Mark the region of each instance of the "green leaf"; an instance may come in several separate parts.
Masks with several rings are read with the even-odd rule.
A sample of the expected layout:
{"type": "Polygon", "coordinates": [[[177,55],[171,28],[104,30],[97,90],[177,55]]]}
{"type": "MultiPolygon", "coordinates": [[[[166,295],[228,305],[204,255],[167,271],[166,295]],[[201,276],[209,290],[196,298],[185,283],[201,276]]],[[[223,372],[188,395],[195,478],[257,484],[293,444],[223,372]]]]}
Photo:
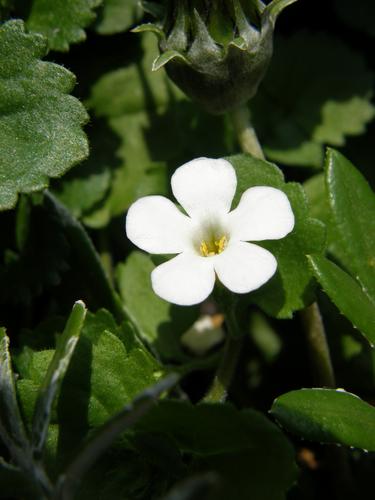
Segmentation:
{"type": "Polygon", "coordinates": [[[60,387],[76,347],[86,314],[86,308],[82,301],[76,302],[68,319],[65,329],[60,338],[52,360],[48,367],[46,375],[39,389],[34,413],[32,441],[34,450],[40,457],[47,437],[48,426],[50,421],[52,404],[60,387]]]}
{"type": "Polygon", "coordinates": [[[355,395],[342,390],[320,389],[304,389],[286,393],[275,400],[272,407],[271,412],[281,425],[291,432],[305,439],[327,443],[335,443],[371,451],[375,451],[375,409],[355,395]]]}
{"type": "MultiPolygon", "coordinates": [[[[155,383],[163,374],[163,369],[137,338],[129,324],[118,326],[108,311],[100,310],[96,314],[88,313],[78,342],[62,384],[58,404],[52,415],[52,423],[57,423],[67,429],[82,429],[101,425],[146,388],[155,383]]],[[[35,406],[35,394],[28,380],[37,386],[42,383],[53,354],[53,350],[34,352],[28,368],[19,374],[23,377],[19,382],[21,388],[20,397],[24,409],[35,406]],[[25,382],[29,384],[22,389],[25,382]]]]}
{"type": "Polygon", "coordinates": [[[375,302],[365,293],[356,280],[329,260],[322,256],[310,256],[310,261],[315,275],[324,290],[341,312],[352,322],[354,326],[360,330],[373,347],[375,344],[375,302]]]}
{"type": "Polygon", "coordinates": [[[226,404],[202,404],[194,406],[186,402],[169,400],[161,402],[138,423],[135,430],[139,432],[166,434],[176,442],[184,454],[190,455],[191,471],[209,471],[217,474],[220,482],[220,490],[215,498],[221,499],[230,498],[254,498],[258,500],[283,499],[286,491],[295,479],[294,450],[280,430],[260,413],[253,410],[238,411],[233,406],[226,404]]]}
{"type": "Polygon", "coordinates": [[[129,206],[139,197],[151,194],[169,194],[169,172],[181,164],[199,155],[217,157],[227,154],[228,150],[225,118],[203,115],[195,105],[186,99],[183,95],[167,78],[164,69],[152,73],[151,67],[158,53],[157,43],[153,34],[145,33],[142,37],[144,55],[142,61],[110,72],[102,76],[94,85],[87,104],[96,116],[103,119],[120,143],[114,151],[118,164],[113,169],[113,181],[107,197],[99,206],[84,218],[84,223],[93,227],[101,227],[107,224],[112,217],[122,216],[129,206]]]}
{"type": "Polygon", "coordinates": [[[251,107],[254,123],[268,158],[289,165],[313,167],[321,167],[323,159],[323,144],[339,146],[345,145],[346,137],[363,133],[366,125],[374,116],[374,108],[370,101],[373,85],[373,76],[366,66],[363,56],[330,35],[300,32],[285,40],[279,39],[275,45],[275,53],[267,75],[260,88],[256,98],[251,102],[251,107]],[[309,65],[303,64],[308,59],[309,65]],[[351,78],[354,73],[356,78],[351,78]]]}
{"type": "Polygon", "coordinates": [[[10,21],[0,27],[0,176],[3,180],[0,189],[0,209],[9,209],[15,205],[18,193],[38,191],[48,186],[49,178],[63,175],[67,170],[87,156],[88,150],[86,138],[81,127],[87,120],[87,114],[78,100],[68,94],[72,89],[75,82],[74,75],[61,66],[40,60],[46,53],[46,43],[39,34],[25,34],[22,21],[10,21]]]}
{"type": "Polygon", "coordinates": [[[95,28],[98,33],[104,35],[108,35],[122,32],[128,30],[133,25],[140,20],[143,13],[143,10],[138,0],[103,0],[103,7],[99,10],[98,19],[95,28]]]}
{"type": "Polygon", "coordinates": [[[80,42],[86,39],[84,28],[88,26],[95,18],[94,9],[100,4],[102,0],[52,0],[33,0],[29,15],[27,21],[28,30],[40,33],[48,38],[49,48],[53,50],[64,51],[69,51],[69,44],[80,42]]]}
{"type": "Polygon", "coordinates": [[[263,242],[259,244],[272,252],[278,261],[278,269],[274,277],[257,291],[250,294],[247,298],[257,304],[269,315],[281,318],[291,317],[294,311],[302,308],[311,303],[314,297],[314,286],[306,255],[310,253],[319,253],[323,251],[325,240],[325,232],[323,224],[319,221],[310,217],[306,197],[300,184],[294,183],[285,183],[282,173],[275,165],[252,157],[248,155],[240,155],[227,158],[235,168],[238,181],[237,190],[234,201],[234,207],[238,202],[241,195],[247,188],[259,185],[270,186],[280,189],[288,196],[295,216],[295,228],[288,236],[280,240],[263,242]]]}
{"type": "Polygon", "coordinates": [[[340,261],[361,284],[364,291],[375,301],[375,258],[374,254],[375,242],[375,195],[361,173],[342,155],[336,151],[328,149],[326,163],[326,174],[328,193],[333,221],[340,248],[340,261]]]}
{"type": "Polygon", "coordinates": [[[0,328],[0,436],[5,445],[8,447],[14,459],[22,455],[24,450],[28,449],[28,442],[23,423],[19,410],[16,393],[14,377],[9,349],[9,340],[4,328],[0,328]]]}
{"type": "Polygon", "coordinates": [[[127,312],[143,338],[147,342],[165,359],[182,361],[188,359],[187,355],[183,353],[180,338],[196,320],[199,312],[197,307],[179,308],[159,298],[152,290],[150,276],[155,266],[150,258],[146,254],[136,251],[131,253],[124,264],[119,264],[116,271],[116,277],[121,297],[127,312]]]}

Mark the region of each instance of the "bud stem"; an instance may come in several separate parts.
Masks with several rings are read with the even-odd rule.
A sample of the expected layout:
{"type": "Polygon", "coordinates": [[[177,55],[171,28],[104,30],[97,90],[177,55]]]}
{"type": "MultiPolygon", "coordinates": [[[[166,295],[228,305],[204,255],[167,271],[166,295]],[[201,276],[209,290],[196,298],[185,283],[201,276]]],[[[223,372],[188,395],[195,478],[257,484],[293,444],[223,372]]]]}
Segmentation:
{"type": "Polygon", "coordinates": [[[251,123],[249,110],[246,106],[242,106],[237,108],[231,112],[231,117],[234,129],[237,136],[238,141],[243,152],[248,153],[257,158],[265,160],[265,157],[262,148],[260,144],[254,128],[251,123]]]}

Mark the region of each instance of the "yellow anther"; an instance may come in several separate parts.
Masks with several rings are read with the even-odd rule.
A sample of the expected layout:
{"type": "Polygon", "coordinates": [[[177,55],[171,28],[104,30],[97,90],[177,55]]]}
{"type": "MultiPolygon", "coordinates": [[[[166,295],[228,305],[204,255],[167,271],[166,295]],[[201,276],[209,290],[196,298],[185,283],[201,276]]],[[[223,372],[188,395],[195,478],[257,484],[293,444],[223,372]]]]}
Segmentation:
{"type": "Polygon", "coordinates": [[[226,236],[222,236],[219,240],[210,241],[206,242],[205,240],[201,241],[200,248],[199,246],[200,254],[205,257],[210,257],[221,253],[225,248],[227,244],[227,240],[226,236]]]}
{"type": "Polygon", "coordinates": [[[215,253],[219,254],[224,250],[227,244],[227,240],[226,236],[222,236],[220,240],[216,241],[215,240],[215,245],[217,249],[217,252],[215,253]]]}

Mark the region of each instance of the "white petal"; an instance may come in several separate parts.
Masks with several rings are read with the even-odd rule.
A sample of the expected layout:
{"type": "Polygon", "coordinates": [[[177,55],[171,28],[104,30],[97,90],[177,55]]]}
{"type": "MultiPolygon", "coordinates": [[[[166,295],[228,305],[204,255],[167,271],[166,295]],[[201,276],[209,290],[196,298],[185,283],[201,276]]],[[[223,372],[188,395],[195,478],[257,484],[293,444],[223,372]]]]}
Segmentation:
{"type": "Polygon", "coordinates": [[[215,281],[215,276],[212,259],[201,257],[189,252],[186,252],[179,255],[155,268],[151,274],[152,286],[156,294],[165,300],[180,305],[191,305],[200,303],[207,298],[213,289],[215,281]]]}
{"type": "Polygon", "coordinates": [[[223,159],[218,159],[198,158],[183,165],[176,170],[171,179],[172,190],[175,197],[189,215],[201,218],[210,217],[212,214],[217,215],[229,212],[236,188],[237,182],[235,171],[231,164],[227,161],[223,159]]]}
{"type": "Polygon", "coordinates": [[[288,197],[281,190],[271,187],[260,186],[250,188],[244,192],[237,208],[230,213],[228,217],[231,237],[245,241],[256,241],[280,239],[284,237],[293,230],[294,224],[294,217],[288,197]]]}
{"type": "Polygon", "coordinates": [[[221,254],[214,258],[215,260],[214,267],[219,279],[227,288],[236,293],[247,293],[257,289],[269,280],[273,275],[277,268],[277,262],[274,256],[267,250],[259,246],[254,244],[237,241],[229,245],[221,254]]]}
{"type": "Polygon", "coordinates": [[[148,196],[138,199],[135,203],[130,206],[126,219],[126,229],[127,237],[138,247],[150,253],[157,254],[179,253],[191,247],[191,234],[192,222],[190,218],[185,215],[167,198],[160,196],[148,196]]]}

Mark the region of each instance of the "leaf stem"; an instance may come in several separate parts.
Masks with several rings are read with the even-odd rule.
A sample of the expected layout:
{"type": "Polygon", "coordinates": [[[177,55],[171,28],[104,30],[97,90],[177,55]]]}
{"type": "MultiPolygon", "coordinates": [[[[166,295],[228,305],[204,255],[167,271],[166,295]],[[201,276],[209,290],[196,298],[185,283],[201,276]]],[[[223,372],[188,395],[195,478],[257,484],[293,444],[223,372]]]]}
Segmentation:
{"type": "Polygon", "coordinates": [[[260,144],[255,130],[251,123],[249,109],[245,106],[237,108],[231,112],[231,118],[233,126],[237,136],[237,138],[243,152],[248,153],[257,158],[265,160],[266,159],[260,144]]]}
{"type": "Polygon", "coordinates": [[[313,369],[315,378],[315,382],[321,386],[332,388],[336,387],[335,377],[324,326],[317,301],[315,302],[301,311],[301,316],[305,331],[308,345],[311,362],[313,369]]]}

